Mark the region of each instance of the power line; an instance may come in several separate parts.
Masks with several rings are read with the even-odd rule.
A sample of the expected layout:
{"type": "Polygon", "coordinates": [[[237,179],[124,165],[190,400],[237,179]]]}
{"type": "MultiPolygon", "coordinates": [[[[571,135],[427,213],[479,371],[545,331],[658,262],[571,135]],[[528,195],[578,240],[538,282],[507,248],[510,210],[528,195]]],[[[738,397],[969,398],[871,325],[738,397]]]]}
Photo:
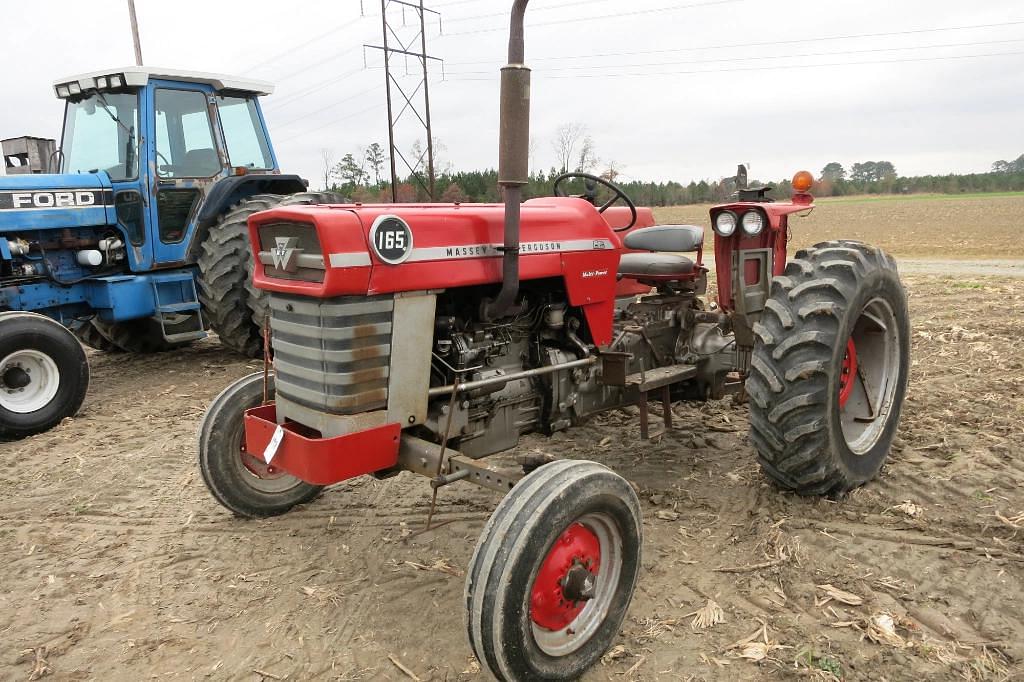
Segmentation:
{"type": "MultiPolygon", "coordinates": [[[[759,55],[755,56],[663,62],[640,63],[615,65],[582,65],[558,67],[549,70],[548,72],[595,70],[614,68],[656,67],[722,63],[815,57],[823,57],[914,50],[985,46],[992,45],[1024,42],[1024,38],[1003,40],[954,43],[934,45],[863,49],[857,50],[806,53],[783,55],[759,55]]],[[[492,71],[455,71],[447,70],[445,76],[472,75],[490,75],[492,71]]]]}
{"type": "Polygon", "coordinates": [[[375,91],[380,87],[375,85],[355,93],[349,95],[326,106],[320,107],[314,111],[295,117],[277,125],[278,128],[283,128],[329,110],[334,109],[343,104],[375,91]]]}
{"type": "MultiPolygon", "coordinates": [[[[578,1],[562,3],[553,7],[540,7],[531,9],[529,13],[533,16],[540,12],[562,10],[570,7],[584,5],[593,5],[597,3],[608,2],[612,0],[576,0],[578,1]]],[[[494,18],[498,17],[505,18],[509,17],[509,12],[505,11],[464,17],[457,17],[453,19],[447,19],[445,24],[459,23],[483,19],[494,18]]]]}
{"type": "MultiPolygon", "coordinates": [[[[842,66],[881,65],[900,63],[906,63],[985,58],[1024,55],[1024,51],[1016,52],[917,58],[816,64],[780,65],[762,67],[748,67],[679,71],[655,72],[602,73],[548,76],[552,79],[611,78],[627,77],[634,78],[641,77],[704,74],[757,71],[766,71],[792,69],[806,69],[842,66]]],[[[493,78],[453,78],[449,81],[466,82],[474,81],[483,82],[493,82],[493,78]]]]}
{"type": "Polygon", "coordinates": [[[272,111],[277,111],[288,106],[298,100],[303,99],[315,91],[319,90],[324,86],[336,83],[344,80],[365,70],[358,68],[316,83],[304,89],[290,95],[282,100],[273,103],[272,111]]]}
{"type": "Polygon", "coordinates": [[[482,0],[454,0],[456,1],[441,4],[439,5],[434,5],[435,9],[440,9],[452,6],[474,3],[484,1],[482,0]]]}
{"type": "MultiPolygon", "coordinates": [[[[952,31],[983,29],[1024,25],[1024,20],[991,24],[987,24],[919,29],[890,32],[856,34],[758,42],[722,44],[653,50],[622,52],[613,52],[579,55],[567,55],[543,57],[531,57],[530,62],[575,59],[633,56],[712,50],[797,44],[828,41],[900,36],[952,31]]],[[[459,66],[497,63],[497,59],[492,60],[465,62],[446,62],[450,66],[459,66]]]]}
{"type": "MultiPolygon", "coordinates": [[[[526,28],[533,28],[571,23],[576,24],[584,22],[610,19],[617,20],[626,17],[670,12],[744,2],[748,0],[710,0],[693,4],[654,8],[605,15],[576,17],[565,19],[542,22],[532,22],[527,24],[526,28]]],[[[449,37],[503,31],[508,30],[504,25],[499,27],[480,29],[443,34],[442,37],[449,37]]]]}
{"type": "Polygon", "coordinates": [[[308,135],[315,132],[369,112],[384,108],[384,103],[377,103],[353,113],[339,118],[333,119],[322,125],[309,129],[304,129],[293,134],[277,140],[278,143],[282,143],[304,135],[308,135]]]}
{"type": "Polygon", "coordinates": [[[311,38],[304,38],[302,42],[267,58],[260,62],[249,67],[246,72],[251,72],[258,68],[276,61],[283,57],[291,55],[298,51],[308,48],[311,45],[332,36],[336,36],[337,32],[349,27],[359,22],[366,17],[360,16],[345,22],[311,38]]]}
{"type": "MultiPolygon", "coordinates": [[[[352,47],[339,53],[321,60],[313,66],[320,66],[329,62],[335,61],[358,50],[360,46],[358,45],[353,45],[352,47]]],[[[286,80],[310,69],[312,65],[307,65],[277,77],[275,80],[281,81],[286,80]]]]}

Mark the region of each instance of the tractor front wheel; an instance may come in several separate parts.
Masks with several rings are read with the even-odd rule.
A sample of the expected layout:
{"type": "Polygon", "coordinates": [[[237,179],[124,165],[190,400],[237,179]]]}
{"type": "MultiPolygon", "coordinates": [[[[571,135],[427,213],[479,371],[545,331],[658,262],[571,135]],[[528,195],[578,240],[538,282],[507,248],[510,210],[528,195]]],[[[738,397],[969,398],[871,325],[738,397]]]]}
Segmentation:
{"type": "Polygon", "coordinates": [[[854,241],[829,241],[798,252],[781,277],[775,278],[761,321],[754,326],[756,340],[746,387],[751,399],[751,437],[764,472],[782,487],[806,495],[844,493],[874,478],[883,465],[895,437],[907,384],[910,361],[908,302],[893,259],[879,249],[854,241]]]}
{"type": "MultiPolygon", "coordinates": [[[[246,410],[260,406],[263,398],[263,372],[244,377],[231,385],[217,397],[204,416],[199,433],[199,467],[204,482],[215,499],[223,506],[239,516],[251,518],[263,518],[283,514],[295,506],[312,501],[320,494],[322,487],[308,484],[265,463],[258,453],[248,453],[245,444],[244,414],[246,410]]],[[[273,378],[269,377],[268,396],[274,396],[273,378]]]]}
{"type": "Polygon", "coordinates": [[[628,482],[602,465],[586,461],[563,460],[544,465],[521,480],[499,504],[481,535],[467,573],[465,597],[469,642],[480,664],[501,681],[576,679],[597,662],[614,641],[631,601],[639,572],[642,537],[642,519],[638,497],[628,482]]]}
{"type": "Polygon", "coordinates": [[[0,312],[0,436],[20,438],[47,430],[78,411],[85,397],[89,382],[89,368],[83,347],[68,329],[48,317],[28,312],[0,312]]]}

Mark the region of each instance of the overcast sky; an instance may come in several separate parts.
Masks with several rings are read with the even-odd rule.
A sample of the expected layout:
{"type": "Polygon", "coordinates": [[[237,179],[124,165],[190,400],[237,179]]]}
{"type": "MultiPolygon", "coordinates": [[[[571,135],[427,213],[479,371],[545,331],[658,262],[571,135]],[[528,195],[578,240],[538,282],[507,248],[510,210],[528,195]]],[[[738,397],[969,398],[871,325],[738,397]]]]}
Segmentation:
{"type": "MultiPolygon", "coordinates": [[[[1024,154],[1024,7],[1019,0],[876,0],[805,2],[782,0],[533,0],[527,16],[527,62],[533,69],[533,165],[542,169],[555,165],[551,140],[560,123],[585,123],[603,162],[614,161],[628,178],[687,181],[733,174],[737,162],[750,162],[754,178],[779,178],[805,167],[817,172],[829,161],[891,160],[901,174],[987,171],[993,161],[1024,154]]],[[[360,18],[360,0],[312,0],[299,4],[264,1],[136,0],[146,64],[250,76],[277,83],[277,93],[263,102],[282,170],[301,173],[319,187],[322,148],[337,158],[374,142],[388,143],[380,52],[363,53],[362,43],[381,43],[380,0],[364,0],[367,17],[360,18]]],[[[3,82],[6,106],[0,107],[0,138],[26,134],[58,138],[63,106],[53,97],[51,82],[61,76],[133,63],[126,0],[40,0],[32,3],[4,2],[3,82]]],[[[444,145],[443,160],[461,169],[494,167],[497,154],[498,71],[506,58],[508,0],[437,0],[444,27],[430,19],[427,50],[445,61],[444,79],[435,63],[430,83],[435,137],[444,145]]],[[[400,130],[399,143],[406,150],[423,133],[412,126],[400,130]]]]}

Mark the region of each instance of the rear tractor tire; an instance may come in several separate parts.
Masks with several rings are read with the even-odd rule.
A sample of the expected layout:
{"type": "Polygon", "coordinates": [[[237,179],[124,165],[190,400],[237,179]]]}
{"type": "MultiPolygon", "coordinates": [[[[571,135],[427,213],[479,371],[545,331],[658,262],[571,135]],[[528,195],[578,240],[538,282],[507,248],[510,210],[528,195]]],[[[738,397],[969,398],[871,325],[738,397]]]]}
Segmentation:
{"type": "Polygon", "coordinates": [[[576,679],[599,660],[617,636],[633,595],[640,568],[642,537],[642,517],[637,495],[627,481],[597,462],[562,460],[544,465],[522,479],[500,503],[483,530],[468,569],[465,596],[468,638],[479,663],[498,679],[509,682],[576,679]]]}
{"type": "Polygon", "coordinates": [[[292,195],[260,194],[249,197],[239,202],[214,225],[203,243],[198,261],[199,272],[199,294],[205,317],[223,345],[248,357],[260,357],[263,351],[262,330],[267,308],[266,295],[252,286],[253,254],[249,239],[248,220],[252,214],[280,206],[345,203],[344,197],[328,192],[305,192],[292,195]]]}
{"type": "Polygon", "coordinates": [[[910,361],[910,335],[907,299],[893,259],[881,250],[855,241],[829,241],[798,252],[782,275],[774,279],[764,313],[753,329],[756,337],[746,389],[751,399],[751,437],[764,472],[781,487],[805,495],[840,495],[876,477],[888,455],[895,436],[906,391],[910,361]]]}
{"type": "Polygon", "coordinates": [[[28,312],[0,312],[0,437],[20,438],[45,431],[77,412],[85,397],[89,382],[88,362],[83,348],[71,331],[48,317],[28,312]]]}
{"type": "MultiPolygon", "coordinates": [[[[203,481],[214,498],[223,506],[238,516],[252,518],[263,518],[284,514],[295,506],[312,501],[320,494],[322,487],[309,484],[267,465],[258,454],[249,454],[245,448],[244,412],[262,404],[263,396],[263,372],[244,377],[230,386],[217,397],[206,413],[200,426],[198,441],[200,470],[203,481]]],[[[269,377],[268,393],[273,397],[273,378],[269,377]]]]}

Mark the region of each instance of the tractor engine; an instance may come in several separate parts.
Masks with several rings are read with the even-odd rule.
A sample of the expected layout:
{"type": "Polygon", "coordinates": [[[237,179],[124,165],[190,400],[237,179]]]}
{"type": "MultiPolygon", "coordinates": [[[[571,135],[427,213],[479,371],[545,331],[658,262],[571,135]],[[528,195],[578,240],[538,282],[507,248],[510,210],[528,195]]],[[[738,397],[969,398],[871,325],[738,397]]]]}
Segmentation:
{"type": "MultiPolygon", "coordinates": [[[[431,381],[432,391],[459,383],[479,384],[452,401],[450,395],[439,395],[431,401],[422,437],[434,441],[446,439],[466,456],[481,457],[515,447],[521,435],[537,431],[550,434],[577,424],[584,418],[631,400],[624,386],[611,385],[602,377],[602,363],[582,364],[598,355],[580,311],[569,305],[564,291],[554,282],[534,282],[525,290],[519,304],[520,310],[514,317],[483,323],[473,313],[480,308],[480,293],[455,290],[439,297],[432,352],[431,381]]],[[[723,393],[725,375],[735,367],[734,343],[725,327],[726,315],[699,310],[695,290],[621,300],[616,316],[614,341],[603,355],[630,357],[631,367],[641,371],[679,362],[691,363],[699,368],[695,379],[676,388],[684,397],[701,399],[723,393]]]]}

